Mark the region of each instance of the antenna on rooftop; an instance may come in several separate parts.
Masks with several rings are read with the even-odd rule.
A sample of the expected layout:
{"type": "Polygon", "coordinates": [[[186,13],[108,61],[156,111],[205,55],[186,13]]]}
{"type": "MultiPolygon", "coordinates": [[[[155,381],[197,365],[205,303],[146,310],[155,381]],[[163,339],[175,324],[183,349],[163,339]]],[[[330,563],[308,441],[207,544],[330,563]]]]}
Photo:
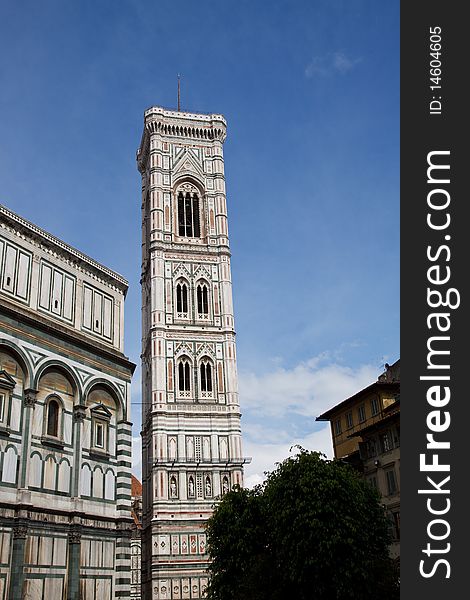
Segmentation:
{"type": "Polygon", "coordinates": [[[178,86],[177,103],[177,111],[180,112],[180,78],[180,74],[178,74],[178,86]]]}

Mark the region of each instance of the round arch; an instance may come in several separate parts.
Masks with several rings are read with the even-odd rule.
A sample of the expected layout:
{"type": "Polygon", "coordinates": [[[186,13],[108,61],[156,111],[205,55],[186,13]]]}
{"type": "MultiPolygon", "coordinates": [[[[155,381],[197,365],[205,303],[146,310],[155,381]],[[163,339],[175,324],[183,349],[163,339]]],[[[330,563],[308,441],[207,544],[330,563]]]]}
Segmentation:
{"type": "Polygon", "coordinates": [[[122,418],[118,418],[117,421],[123,420],[127,421],[127,409],[124,397],[123,397],[121,392],[113,382],[103,378],[93,378],[87,385],[84,390],[83,395],[84,403],[95,387],[104,387],[110,394],[116,402],[118,410],[118,415],[122,418]]]}
{"type": "Polygon", "coordinates": [[[34,379],[34,387],[36,390],[42,376],[44,375],[45,371],[51,368],[54,368],[62,371],[72,384],[77,394],[78,403],[81,403],[82,393],[82,389],[80,381],[74,370],[68,365],[60,360],[47,358],[38,366],[34,379]]]}
{"type": "Polygon", "coordinates": [[[26,381],[25,379],[24,385],[25,389],[32,387],[34,387],[33,376],[33,368],[31,362],[27,356],[21,348],[9,340],[0,337],[0,352],[2,348],[4,348],[14,354],[15,359],[18,361],[24,372],[26,381]]]}
{"type": "Polygon", "coordinates": [[[183,172],[178,175],[174,181],[172,192],[175,194],[179,187],[185,183],[193,184],[198,190],[201,195],[201,198],[203,198],[205,194],[204,182],[202,178],[192,172],[189,176],[188,173],[183,172]]]}

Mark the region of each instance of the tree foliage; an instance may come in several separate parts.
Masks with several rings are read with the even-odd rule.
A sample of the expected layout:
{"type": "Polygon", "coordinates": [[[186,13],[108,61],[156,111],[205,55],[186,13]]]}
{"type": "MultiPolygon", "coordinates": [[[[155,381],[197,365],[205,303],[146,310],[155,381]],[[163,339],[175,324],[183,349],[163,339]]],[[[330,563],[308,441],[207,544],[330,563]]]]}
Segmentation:
{"type": "Polygon", "coordinates": [[[300,449],[299,454],[282,462],[275,471],[269,474],[264,484],[252,490],[237,488],[225,495],[216,508],[207,526],[211,578],[208,590],[209,600],[274,600],[290,598],[298,600],[373,600],[393,600],[399,598],[397,581],[398,577],[388,556],[389,527],[376,491],[349,466],[337,460],[326,460],[321,454],[300,449]]]}

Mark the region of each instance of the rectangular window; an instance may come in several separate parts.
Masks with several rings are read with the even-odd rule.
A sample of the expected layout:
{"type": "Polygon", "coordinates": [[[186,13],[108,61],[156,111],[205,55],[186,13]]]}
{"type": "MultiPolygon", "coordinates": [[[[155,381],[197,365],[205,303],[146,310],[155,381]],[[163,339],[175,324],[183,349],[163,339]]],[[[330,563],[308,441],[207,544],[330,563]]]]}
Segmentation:
{"type": "Polygon", "coordinates": [[[395,528],[395,537],[398,541],[400,538],[400,513],[398,512],[394,513],[393,512],[393,517],[395,528]]]}
{"type": "Polygon", "coordinates": [[[352,410],[345,414],[347,430],[353,427],[353,415],[352,410]]]}
{"type": "Polygon", "coordinates": [[[395,473],[393,469],[391,469],[386,472],[388,490],[388,494],[391,495],[395,494],[397,491],[397,486],[396,482],[395,473]]]}
{"type": "Polygon", "coordinates": [[[374,416],[378,415],[379,413],[379,401],[377,397],[371,399],[371,415],[374,416]]]}
{"type": "Polygon", "coordinates": [[[95,447],[100,448],[104,448],[104,424],[102,423],[96,422],[95,425],[95,447]]]}
{"type": "Polygon", "coordinates": [[[3,422],[4,418],[5,408],[5,395],[4,393],[0,393],[0,422],[3,422]]]}
{"type": "Polygon", "coordinates": [[[376,456],[377,452],[376,451],[376,446],[375,439],[371,438],[369,439],[368,439],[366,443],[367,445],[367,456],[368,458],[372,458],[376,456]]]}
{"type": "Polygon", "coordinates": [[[377,479],[375,476],[371,476],[368,480],[370,485],[376,490],[378,489],[377,483],[377,479]]]}
{"type": "Polygon", "coordinates": [[[400,426],[398,423],[395,428],[394,437],[394,443],[395,447],[399,447],[400,445],[400,426]]]}
{"type": "Polygon", "coordinates": [[[381,452],[384,453],[391,451],[393,447],[392,444],[391,436],[389,431],[386,432],[380,435],[380,438],[381,452]]]}
{"type": "Polygon", "coordinates": [[[358,407],[358,415],[359,423],[363,423],[366,420],[365,405],[363,404],[358,407]]]}
{"type": "Polygon", "coordinates": [[[335,435],[339,435],[342,433],[341,420],[342,419],[336,419],[334,423],[334,429],[335,435]]]}

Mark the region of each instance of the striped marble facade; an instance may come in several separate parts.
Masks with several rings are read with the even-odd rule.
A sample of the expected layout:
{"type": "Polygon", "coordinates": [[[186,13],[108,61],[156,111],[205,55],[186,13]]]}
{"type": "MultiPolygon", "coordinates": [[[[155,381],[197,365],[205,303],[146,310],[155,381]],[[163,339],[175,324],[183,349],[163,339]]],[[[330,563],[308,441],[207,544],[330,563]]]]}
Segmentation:
{"type": "Polygon", "coordinates": [[[203,599],[208,584],[205,524],[216,501],[233,486],[243,484],[243,465],[246,461],[242,453],[230,258],[223,150],[227,123],[222,115],[172,111],[156,106],[145,111],[142,140],[137,155],[138,167],[142,177],[142,398],[143,406],[142,457],[143,509],[142,562],[142,597],[146,600],[203,599]]]}
{"type": "Polygon", "coordinates": [[[0,600],[107,600],[130,597],[131,464],[130,381],[134,366],[123,354],[123,314],[127,283],[122,277],[0,205],[0,600]]]}

